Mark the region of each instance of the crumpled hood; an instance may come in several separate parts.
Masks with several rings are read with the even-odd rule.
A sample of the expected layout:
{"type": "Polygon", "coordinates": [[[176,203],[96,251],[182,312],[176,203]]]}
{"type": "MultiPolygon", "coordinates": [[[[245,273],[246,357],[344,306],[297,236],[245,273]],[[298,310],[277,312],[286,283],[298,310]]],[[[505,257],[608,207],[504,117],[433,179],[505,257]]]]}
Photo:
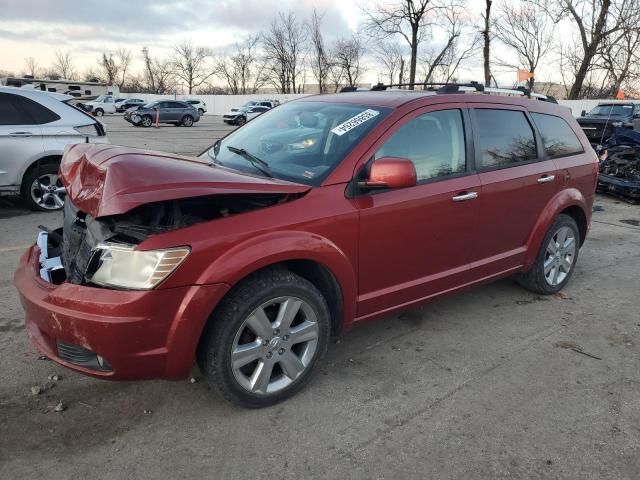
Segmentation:
{"type": "Polygon", "coordinates": [[[221,194],[250,194],[273,193],[290,194],[303,193],[309,190],[309,186],[280,180],[243,174],[220,166],[211,166],[195,158],[109,145],[78,144],[67,146],[61,163],[60,172],[62,181],[67,190],[67,194],[76,207],[95,218],[124,213],[142,204],[192,197],[221,194]]]}

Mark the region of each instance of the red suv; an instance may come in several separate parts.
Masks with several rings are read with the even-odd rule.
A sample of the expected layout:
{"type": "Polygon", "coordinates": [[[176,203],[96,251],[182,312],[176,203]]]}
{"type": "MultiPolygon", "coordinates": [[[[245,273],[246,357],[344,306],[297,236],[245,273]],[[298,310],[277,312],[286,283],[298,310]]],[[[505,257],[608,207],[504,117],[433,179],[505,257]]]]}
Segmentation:
{"type": "Polygon", "coordinates": [[[541,97],[525,98],[521,91],[503,95],[450,86],[440,91],[370,91],[308,97],[277,107],[220,140],[197,159],[112,146],[70,145],[59,168],[68,193],[62,229],[40,232],[37,243],[23,255],[14,278],[26,313],[27,332],[39,350],[68,368],[103,379],[187,378],[195,358],[207,380],[231,401],[249,408],[270,405],[289,397],[307,383],[330,338],[356,324],[503,277],[515,276],[523,286],[542,295],[557,292],[569,282],[588,229],[597,177],[597,158],[569,110],[541,97]]]}

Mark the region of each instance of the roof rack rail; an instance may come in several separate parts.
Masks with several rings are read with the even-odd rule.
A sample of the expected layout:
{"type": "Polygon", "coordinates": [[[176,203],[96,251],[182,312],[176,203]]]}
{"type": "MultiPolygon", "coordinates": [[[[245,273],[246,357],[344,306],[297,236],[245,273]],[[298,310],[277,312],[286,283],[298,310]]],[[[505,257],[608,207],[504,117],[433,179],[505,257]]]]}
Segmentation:
{"type": "Polygon", "coordinates": [[[408,83],[386,84],[379,83],[371,88],[372,91],[383,91],[395,87],[411,87],[422,86],[424,90],[434,91],[439,94],[465,93],[472,91],[489,94],[498,94],[523,96],[553,103],[558,103],[554,97],[532,92],[531,90],[521,86],[514,89],[508,89],[493,87],[486,87],[482,84],[476,81],[472,81],[468,83],[447,83],[425,82],[408,83]]]}

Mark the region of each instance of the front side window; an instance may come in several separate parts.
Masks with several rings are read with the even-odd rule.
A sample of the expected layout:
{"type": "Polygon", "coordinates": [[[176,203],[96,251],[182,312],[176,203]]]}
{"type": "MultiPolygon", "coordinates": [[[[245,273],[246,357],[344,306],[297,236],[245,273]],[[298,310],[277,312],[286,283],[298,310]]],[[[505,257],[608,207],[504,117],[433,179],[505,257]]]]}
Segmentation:
{"type": "Polygon", "coordinates": [[[375,154],[375,159],[383,157],[396,157],[409,159],[414,163],[418,181],[422,181],[464,172],[466,167],[466,153],[463,121],[461,111],[456,109],[426,113],[409,121],[393,134],[375,154]]]}
{"type": "Polygon", "coordinates": [[[388,108],[344,103],[333,103],[321,101],[293,101],[264,113],[218,142],[201,156],[215,163],[252,174],[262,174],[309,185],[319,185],[345,157],[388,113],[388,108]]]}
{"type": "Polygon", "coordinates": [[[484,109],[475,109],[477,136],[476,149],[479,154],[479,168],[492,168],[512,165],[537,159],[537,152],[534,132],[524,113],[520,111],[484,109]]]}
{"type": "Polygon", "coordinates": [[[536,113],[532,113],[531,115],[542,137],[547,155],[551,158],[581,153],[584,151],[579,139],[564,119],[556,116],[536,113]]]}

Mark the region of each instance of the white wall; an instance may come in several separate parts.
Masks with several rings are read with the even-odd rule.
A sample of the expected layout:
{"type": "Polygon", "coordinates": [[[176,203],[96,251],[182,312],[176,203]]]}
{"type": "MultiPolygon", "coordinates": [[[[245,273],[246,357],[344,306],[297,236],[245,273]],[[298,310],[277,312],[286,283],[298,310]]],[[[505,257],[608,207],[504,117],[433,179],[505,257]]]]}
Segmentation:
{"type": "Polygon", "coordinates": [[[186,99],[198,99],[205,102],[207,106],[207,114],[222,115],[233,107],[239,106],[250,100],[272,100],[277,99],[282,103],[308,95],[304,94],[265,94],[243,95],[167,95],[145,94],[126,93],[121,95],[120,98],[140,98],[149,102],[164,99],[175,99],[179,100],[186,99]]]}
{"type": "MultiPolygon", "coordinates": [[[[205,102],[207,106],[207,114],[222,115],[233,107],[239,106],[250,100],[271,100],[276,99],[283,103],[298,98],[306,96],[308,94],[262,94],[240,95],[169,95],[139,94],[127,93],[120,96],[124,98],[141,98],[149,102],[162,99],[199,99],[205,102]]],[[[599,103],[604,101],[609,102],[618,102],[622,103],[625,101],[609,100],[557,100],[560,104],[571,108],[573,115],[579,117],[582,110],[589,111],[599,103]]]]}

